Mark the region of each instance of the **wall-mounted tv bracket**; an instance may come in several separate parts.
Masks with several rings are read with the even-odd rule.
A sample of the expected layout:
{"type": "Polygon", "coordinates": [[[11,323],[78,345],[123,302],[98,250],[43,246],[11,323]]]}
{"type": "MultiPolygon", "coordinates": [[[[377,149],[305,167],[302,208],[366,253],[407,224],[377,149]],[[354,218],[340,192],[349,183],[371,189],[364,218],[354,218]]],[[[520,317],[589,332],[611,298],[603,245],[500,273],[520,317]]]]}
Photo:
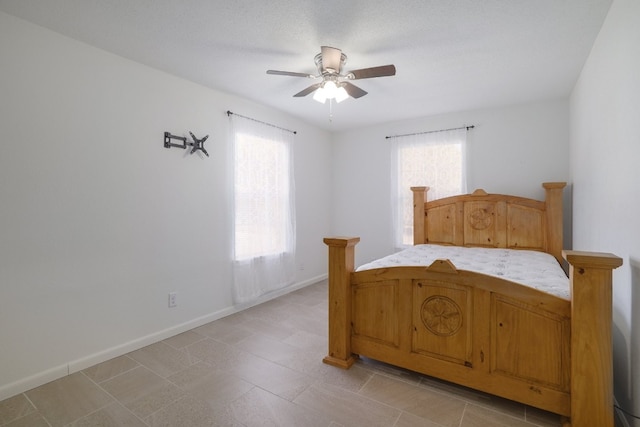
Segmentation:
{"type": "Polygon", "coordinates": [[[198,150],[202,151],[208,158],[210,156],[204,147],[204,143],[207,139],[208,135],[200,139],[196,138],[192,132],[189,132],[193,142],[187,142],[187,138],[185,137],[173,135],[168,132],[164,132],[164,147],[167,148],[175,147],[185,149],[189,146],[193,147],[190,154],[194,154],[198,150]],[[177,140],[182,141],[181,145],[170,141],[174,139],[177,140]]]}

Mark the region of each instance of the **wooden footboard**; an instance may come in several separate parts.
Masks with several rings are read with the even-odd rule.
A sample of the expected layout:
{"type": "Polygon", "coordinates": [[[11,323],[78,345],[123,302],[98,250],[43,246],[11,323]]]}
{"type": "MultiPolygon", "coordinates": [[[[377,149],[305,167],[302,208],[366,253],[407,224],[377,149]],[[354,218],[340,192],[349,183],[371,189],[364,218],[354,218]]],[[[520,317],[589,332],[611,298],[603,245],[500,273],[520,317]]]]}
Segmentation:
{"type": "Polygon", "coordinates": [[[563,255],[570,266],[571,302],[509,281],[457,269],[448,260],[438,260],[429,267],[396,267],[354,272],[354,249],[360,238],[336,237],[323,239],[329,248],[329,351],[323,362],[343,368],[349,368],[359,355],[368,357],[497,395],[569,417],[574,427],[598,426],[613,427],[612,355],[611,344],[611,296],[612,270],[621,265],[621,259],[610,254],[564,251],[563,255]]]}

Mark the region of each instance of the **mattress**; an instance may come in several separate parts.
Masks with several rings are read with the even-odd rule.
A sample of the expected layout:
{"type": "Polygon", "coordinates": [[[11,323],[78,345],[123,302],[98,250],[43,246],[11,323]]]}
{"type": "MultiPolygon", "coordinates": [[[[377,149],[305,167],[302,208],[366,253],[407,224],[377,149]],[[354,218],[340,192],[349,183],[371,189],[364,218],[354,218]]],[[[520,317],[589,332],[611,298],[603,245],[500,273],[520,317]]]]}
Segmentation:
{"type": "Polygon", "coordinates": [[[428,266],[438,259],[448,259],[455,265],[457,269],[473,271],[505,279],[569,300],[570,296],[570,287],[567,275],[553,256],[544,252],[495,248],[477,248],[428,244],[413,246],[401,251],[358,267],[357,271],[391,267],[408,266],[428,266]]]}

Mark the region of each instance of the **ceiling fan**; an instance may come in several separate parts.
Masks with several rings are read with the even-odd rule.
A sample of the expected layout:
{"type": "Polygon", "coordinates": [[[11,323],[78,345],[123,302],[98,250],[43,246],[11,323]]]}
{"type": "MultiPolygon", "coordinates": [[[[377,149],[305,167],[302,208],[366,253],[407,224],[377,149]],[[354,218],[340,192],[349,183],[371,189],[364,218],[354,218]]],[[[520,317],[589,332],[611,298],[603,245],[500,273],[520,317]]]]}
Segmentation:
{"type": "Polygon", "coordinates": [[[314,61],[318,70],[318,75],[304,73],[274,70],[267,70],[267,74],[311,78],[315,79],[322,78],[320,82],[313,84],[292,96],[297,97],[303,97],[315,91],[314,99],[323,103],[328,99],[335,99],[337,103],[349,97],[360,98],[368,93],[349,81],[354,80],[395,75],[396,70],[394,65],[388,65],[352,70],[347,73],[343,73],[343,67],[346,63],[348,57],[339,49],[327,46],[321,46],[321,52],[314,57],[314,61]]]}

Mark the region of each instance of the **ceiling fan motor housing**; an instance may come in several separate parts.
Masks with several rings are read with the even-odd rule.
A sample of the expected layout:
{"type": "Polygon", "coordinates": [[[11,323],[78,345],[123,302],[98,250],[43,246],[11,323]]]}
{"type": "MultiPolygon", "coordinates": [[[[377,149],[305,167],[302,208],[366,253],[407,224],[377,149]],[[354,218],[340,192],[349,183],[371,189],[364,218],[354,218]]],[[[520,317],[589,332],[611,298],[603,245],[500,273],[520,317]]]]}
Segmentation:
{"type": "Polygon", "coordinates": [[[347,55],[341,52],[340,55],[339,69],[337,70],[330,67],[324,67],[323,62],[323,53],[321,52],[314,57],[314,61],[320,75],[333,74],[340,74],[340,73],[347,62],[347,55]]]}

